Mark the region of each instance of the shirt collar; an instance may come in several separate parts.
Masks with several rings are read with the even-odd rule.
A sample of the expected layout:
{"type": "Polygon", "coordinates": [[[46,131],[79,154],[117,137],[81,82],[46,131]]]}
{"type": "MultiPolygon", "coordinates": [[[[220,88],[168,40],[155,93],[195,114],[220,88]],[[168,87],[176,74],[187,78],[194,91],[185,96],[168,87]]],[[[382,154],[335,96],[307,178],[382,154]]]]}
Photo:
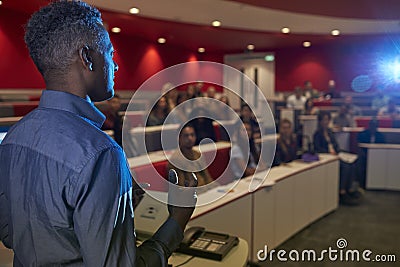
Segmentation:
{"type": "Polygon", "coordinates": [[[44,90],[40,99],[39,108],[45,108],[61,110],[73,113],[87,120],[94,125],[100,129],[105,120],[105,116],[97,109],[91,101],[89,97],[85,99],[73,94],[65,92],[52,90],[44,90]]]}

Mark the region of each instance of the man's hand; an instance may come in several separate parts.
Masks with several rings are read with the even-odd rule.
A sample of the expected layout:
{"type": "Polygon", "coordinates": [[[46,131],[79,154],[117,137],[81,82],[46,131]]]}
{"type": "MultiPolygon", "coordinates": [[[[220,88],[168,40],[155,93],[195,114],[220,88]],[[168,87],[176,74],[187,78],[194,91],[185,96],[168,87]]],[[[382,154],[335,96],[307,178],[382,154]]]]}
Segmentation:
{"type": "Polygon", "coordinates": [[[175,170],[171,169],[169,172],[169,178],[170,186],[169,184],[168,205],[168,210],[171,218],[177,221],[181,228],[183,232],[194,210],[197,200],[197,195],[196,188],[198,183],[197,178],[193,172],[190,178],[183,181],[179,182],[179,178],[175,170]],[[184,183],[185,187],[178,186],[184,183]]]}

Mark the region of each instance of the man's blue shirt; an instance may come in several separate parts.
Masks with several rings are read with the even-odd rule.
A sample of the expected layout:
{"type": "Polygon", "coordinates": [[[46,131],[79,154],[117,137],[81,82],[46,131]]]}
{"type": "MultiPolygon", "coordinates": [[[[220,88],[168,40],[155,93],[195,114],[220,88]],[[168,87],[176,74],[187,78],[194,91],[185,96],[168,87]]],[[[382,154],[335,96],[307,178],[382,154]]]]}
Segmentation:
{"type": "Polygon", "coordinates": [[[125,156],[120,146],[99,129],[106,118],[89,100],[65,92],[44,90],[38,108],[26,116],[21,121],[11,128],[0,146],[0,239],[8,247],[13,249],[15,254],[14,265],[33,266],[49,265],[86,266],[164,266],[166,259],[182,238],[180,227],[173,219],[169,219],[149,241],[136,249],[133,219],[132,194],[132,179],[125,156]]]}

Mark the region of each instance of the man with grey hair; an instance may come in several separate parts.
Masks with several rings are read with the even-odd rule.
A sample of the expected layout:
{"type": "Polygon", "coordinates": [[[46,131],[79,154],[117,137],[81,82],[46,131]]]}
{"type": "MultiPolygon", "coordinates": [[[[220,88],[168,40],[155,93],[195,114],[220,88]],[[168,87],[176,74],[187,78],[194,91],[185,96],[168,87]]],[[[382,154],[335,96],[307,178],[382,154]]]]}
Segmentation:
{"type": "MultiPolygon", "coordinates": [[[[133,217],[134,183],[122,148],[100,130],[105,118],[91,101],[102,101],[113,97],[114,74],[119,68],[113,60],[114,51],[109,36],[102,23],[99,11],[83,2],[66,0],[52,3],[33,14],[27,25],[25,39],[32,59],[45,80],[46,88],[43,92],[38,108],[26,116],[10,130],[0,146],[0,240],[14,251],[14,266],[167,266],[167,259],[183,237],[183,230],[195,208],[168,205],[170,216],[153,236],[137,248],[133,217]]],[[[196,180],[192,179],[183,184],[196,187],[196,180]]],[[[195,204],[195,193],[192,197],[195,204]]]]}

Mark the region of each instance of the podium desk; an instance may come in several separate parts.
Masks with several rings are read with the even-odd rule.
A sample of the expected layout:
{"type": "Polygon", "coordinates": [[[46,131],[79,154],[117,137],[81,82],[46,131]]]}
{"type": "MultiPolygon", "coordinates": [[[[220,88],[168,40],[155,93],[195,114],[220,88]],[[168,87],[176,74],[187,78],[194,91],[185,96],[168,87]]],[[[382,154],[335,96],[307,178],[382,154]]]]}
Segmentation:
{"type": "Polygon", "coordinates": [[[306,226],[337,208],[338,202],[339,161],[337,156],[322,154],[319,161],[310,163],[295,162],[275,167],[268,171],[261,172],[255,175],[262,183],[255,191],[248,190],[251,183],[251,177],[240,180],[235,187],[224,196],[220,191],[229,190],[228,185],[213,189],[199,196],[199,200],[204,203],[204,199],[214,197],[219,193],[221,198],[207,205],[196,207],[188,226],[201,226],[210,231],[225,233],[238,236],[246,240],[249,244],[249,259],[257,262],[257,252],[266,245],[270,248],[275,248],[306,226]]]}
{"type": "Polygon", "coordinates": [[[381,189],[400,190],[400,179],[399,175],[400,171],[400,166],[398,162],[400,157],[400,144],[371,144],[361,143],[358,147],[367,149],[367,166],[366,189],[381,189]]]}
{"type": "Polygon", "coordinates": [[[184,254],[178,253],[174,253],[169,259],[168,263],[174,267],[179,265],[187,261],[189,261],[182,266],[189,267],[205,267],[203,266],[212,267],[233,267],[231,266],[243,267],[247,266],[248,254],[248,244],[245,239],[239,238],[239,242],[238,245],[232,248],[222,261],[218,261],[197,257],[190,259],[192,256],[184,254]]]}

